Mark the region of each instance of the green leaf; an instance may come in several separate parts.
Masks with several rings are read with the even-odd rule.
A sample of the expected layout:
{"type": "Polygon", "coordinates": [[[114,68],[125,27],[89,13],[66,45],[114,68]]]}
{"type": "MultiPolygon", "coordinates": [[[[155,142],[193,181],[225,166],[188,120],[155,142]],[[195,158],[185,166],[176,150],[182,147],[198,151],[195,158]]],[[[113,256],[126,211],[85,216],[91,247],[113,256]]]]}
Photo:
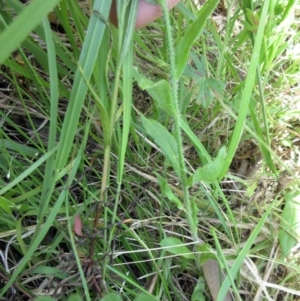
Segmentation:
{"type": "Polygon", "coordinates": [[[199,278],[195,287],[193,293],[191,300],[192,301],[204,301],[206,300],[204,296],[205,289],[206,283],[205,285],[205,281],[202,277],[200,278],[199,278]]]}
{"type": "Polygon", "coordinates": [[[36,266],[32,271],[32,273],[36,274],[51,275],[55,276],[56,277],[61,279],[65,279],[68,275],[67,273],[61,271],[57,268],[45,266],[36,266]]]}
{"type": "MultiPolygon", "coordinates": [[[[103,1],[99,0],[94,1],[93,12],[91,15],[88,27],[82,48],[82,49],[78,64],[82,67],[77,69],[66,114],[64,120],[62,130],[60,136],[59,147],[56,158],[57,160],[57,168],[61,169],[65,166],[71,151],[73,143],[72,143],[77,129],[77,125],[85,98],[87,91],[87,87],[85,80],[89,81],[92,75],[95,63],[98,57],[98,51],[101,45],[106,27],[106,25],[99,17],[99,12],[104,18],[108,17],[110,8],[111,0],[103,1]],[[81,76],[83,71],[85,79],[81,76]]],[[[105,59],[101,58],[101,64],[106,64],[105,59]]]]}
{"type": "Polygon", "coordinates": [[[166,179],[162,177],[157,174],[157,179],[160,186],[161,191],[165,197],[166,197],[172,202],[176,205],[179,210],[183,210],[185,213],[185,209],[182,203],[174,194],[170,188],[166,179]]]}
{"type": "Polygon", "coordinates": [[[281,248],[284,255],[287,256],[291,250],[297,243],[300,238],[300,191],[298,190],[286,194],[285,197],[286,203],[281,217],[282,219],[280,224],[281,228],[279,232],[279,239],[281,248]]]}
{"type": "Polygon", "coordinates": [[[249,26],[248,30],[255,32],[256,32],[260,21],[259,18],[259,16],[257,15],[251,10],[247,8],[246,9],[246,19],[248,22],[249,23],[245,22],[245,26],[246,25],[249,25],[245,27],[247,27],[249,26]]]}
{"type": "Polygon", "coordinates": [[[170,84],[165,80],[161,80],[160,82],[154,83],[150,86],[143,88],[148,92],[155,102],[157,107],[163,110],[169,114],[170,116],[174,116],[175,114],[175,109],[172,101],[170,84]]]}
{"type": "Polygon", "coordinates": [[[212,102],[215,97],[221,97],[225,88],[225,84],[221,81],[217,79],[208,77],[206,70],[205,56],[203,54],[199,59],[199,55],[191,51],[191,57],[194,67],[188,63],[185,69],[183,75],[190,77],[194,81],[197,88],[197,94],[196,103],[203,106],[204,108],[208,108],[208,107],[212,102]]]}
{"type": "Polygon", "coordinates": [[[160,242],[160,246],[162,247],[169,252],[175,255],[178,255],[188,259],[195,259],[195,255],[188,249],[180,239],[173,237],[167,237],[160,242]]]}
{"type": "MultiPolygon", "coordinates": [[[[59,94],[58,81],[58,77],[56,65],[56,56],[54,42],[52,38],[52,31],[48,19],[45,18],[43,24],[44,24],[45,34],[47,46],[48,60],[50,80],[50,101],[51,105],[50,110],[50,126],[48,144],[48,150],[50,150],[56,145],[57,127],[58,105],[59,94]]],[[[44,201],[40,203],[40,207],[38,217],[39,221],[43,220],[44,216],[49,204],[50,200],[50,193],[48,193],[53,185],[53,176],[55,168],[54,159],[55,161],[54,155],[47,160],[44,175],[43,185],[41,199],[44,201]]]]}
{"type": "Polygon", "coordinates": [[[212,250],[211,246],[208,244],[204,244],[202,245],[196,246],[196,251],[199,253],[201,253],[200,261],[201,267],[206,261],[211,260],[217,260],[215,253],[212,250]]]}
{"type": "Polygon", "coordinates": [[[23,42],[32,30],[36,28],[42,20],[61,0],[32,0],[20,15],[17,16],[13,22],[0,36],[0,43],[1,47],[0,58],[0,64],[3,64],[13,50],[23,42]],[[27,21],[30,20],[30,22],[27,21]]]}
{"type": "Polygon", "coordinates": [[[149,119],[143,116],[141,116],[142,125],[147,133],[154,141],[160,148],[163,152],[164,154],[170,162],[176,173],[179,178],[180,174],[178,150],[177,144],[173,136],[169,133],[165,127],[155,120],[149,119]]]}
{"type": "Polygon", "coordinates": [[[110,293],[100,300],[101,301],[122,301],[122,299],[120,295],[114,292],[112,293],[110,293]]]}
{"type": "Polygon", "coordinates": [[[207,20],[213,12],[220,0],[211,0],[206,2],[206,4],[201,8],[199,12],[198,17],[187,30],[184,36],[180,42],[177,48],[176,57],[176,68],[177,66],[176,74],[176,78],[179,79],[182,73],[186,66],[189,57],[189,53],[192,46],[197,38],[198,39],[207,20]]]}
{"type": "Polygon", "coordinates": [[[73,295],[68,298],[68,301],[83,301],[82,297],[76,294],[77,295],[73,295]]]}
{"type": "Polygon", "coordinates": [[[253,51],[252,51],[250,64],[248,68],[247,75],[244,87],[242,91],[241,101],[241,105],[239,109],[238,116],[228,147],[228,153],[225,160],[220,177],[221,178],[226,174],[236,152],[237,147],[239,143],[243,132],[251,98],[252,98],[257,72],[260,68],[260,58],[262,53],[265,46],[264,42],[266,37],[264,35],[266,24],[268,21],[269,7],[273,1],[267,0],[262,2],[262,9],[260,21],[254,43],[253,51]]]}
{"type": "Polygon", "coordinates": [[[202,77],[197,80],[197,82],[199,86],[199,91],[198,95],[196,99],[196,103],[200,105],[201,104],[204,108],[208,108],[209,106],[212,102],[215,96],[217,96],[222,95],[225,84],[217,79],[211,78],[202,77]]]}
{"type": "Polygon", "coordinates": [[[40,153],[41,152],[37,149],[33,147],[27,146],[26,144],[22,144],[8,139],[2,139],[1,142],[0,146],[17,153],[21,153],[25,156],[29,156],[33,157],[39,155],[40,153]]]}
{"type": "Polygon", "coordinates": [[[119,40],[121,47],[118,47],[118,56],[117,69],[119,69],[123,63],[126,57],[132,46],[132,39],[135,29],[136,19],[138,8],[138,0],[133,0],[129,1],[117,1],[116,6],[116,13],[118,17],[118,32],[119,40]]]}
{"type": "Polygon", "coordinates": [[[204,166],[197,169],[195,173],[192,177],[192,183],[188,183],[193,185],[198,182],[203,181],[203,182],[212,183],[217,180],[221,173],[226,155],[226,148],[224,145],[219,151],[217,158],[212,162],[207,164],[204,166]]]}
{"type": "Polygon", "coordinates": [[[4,194],[5,193],[11,189],[16,185],[19,183],[29,175],[42,164],[50,157],[55,153],[58,147],[59,146],[55,146],[52,150],[48,152],[31,165],[30,168],[26,169],[23,173],[19,174],[16,178],[5,186],[0,189],[0,195],[4,194]]]}
{"type": "Polygon", "coordinates": [[[251,248],[262,228],[267,218],[270,214],[273,208],[274,204],[271,203],[264,214],[258,221],[251,233],[251,234],[247,240],[247,241],[243,247],[240,251],[233,264],[231,268],[223,282],[218,294],[216,301],[220,301],[224,300],[224,296],[226,296],[231,284],[232,284],[231,279],[236,279],[237,275],[241,268],[247,255],[248,255],[251,248]]]}
{"type": "Polygon", "coordinates": [[[4,197],[0,196],[0,207],[2,207],[7,214],[12,214],[12,212],[10,206],[14,206],[14,204],[10,201],[4,197]]]}
{"type": "Polygon", "coordinates": [[[157,82],[156,83],[140,74],[135,69],[134,72],[134,78],[136,79],[139,86],[142,90],[146,90],[153,99],[154,100],[157,107],[163,110],[171,116],[175,116],[175,110],[174,105],[172,101],[171,90],[170,84],[165,80],[161,80],[157,82]]]}
{"type": "MultiPolygon", "coordinates": [[[[0,297],[4,295],[9,288],[11,288],[18,275],[23,271],[29,260],[30,260],[48,231],[53,224],[56,217],[58,213],[61,208],[63,203],[66,199],[68,193],[66,189],[62,189],[58,198],[55,204],[52,208],[48,216],[40,230],[31,242],[30,246],[28,248],[27,252],[18,263],[15,270],[10,276],[10,278],[5,285],[1,288],[0,293],[0,297]]],[[[67,179],[68,183],[72,183],[75,177],[76,172],[79,167],[80,162],[82,162],[83,146],[77,156],[72,162],[72,168],[69,172],[69,178],[67,179]]],[[[49,152],[36,162],[33,165],[37,163],[40,164],[39,160],[47,158],[46,155],[53,154],[51,151],[56,151],[56,146],[54,149],[49,152]]],[[[21,176],[26,175],[29,169],[27,169],[21,176]]],[[[16,178],[18,184],[20,176],[16,178]]]]}
{"type": "Polygon", "coordinates": [[[135,301],[157,301],[157,300],[154,296],[144,293],[142,293],[138,295],[134,300],[135,301]]]}

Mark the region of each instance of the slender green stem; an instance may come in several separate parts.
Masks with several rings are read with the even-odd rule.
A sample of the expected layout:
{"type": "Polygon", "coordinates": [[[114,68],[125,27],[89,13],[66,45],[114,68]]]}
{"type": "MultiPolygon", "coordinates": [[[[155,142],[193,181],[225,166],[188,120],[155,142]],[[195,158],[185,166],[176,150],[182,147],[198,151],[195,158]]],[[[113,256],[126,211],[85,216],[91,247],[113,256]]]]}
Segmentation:
{"type": "MultiPolygon", "coordinates": [[[[115,83],[112,100],[110,116],[109,133],[109,137],[103,140],[108,142],[105,146],[104,155],[104,160],[102,174],[102,179],[101,188],[98,206],[96,212],[94,223],[94,232],[96,232],[98,227],[98,223],[103,202],[105,202],[106,198],[106,190],[108,183],[109,176],[110,170],[110,162],[111,144],[114,127],[116,110],[117,105],[118,91],[120,75],[120,68],[117,69],[115,83]]],[[[94,252],[95,240],[92,240],[89,255],[92,256],[94,252]]],[[[105,218],[105,223],[107,220],[105,218]]],[[[106,224],[105,227],[106,229],[106,224]]]]}
{"type": "Polygon", "coordinates": [[[177,143],[179,160],[179,164],[181,172],[181,177],[182,187],[184,198],[185,207],[187,215],[187,220],[194,240],[197,241],[199,240],[197,230],[197,223],[194,218],[193,205],[189,195],[184,154],[183,149],[182,143],[181,128],[181,115],[178,96],[178,82],[176,79],[176,74],[175,53],[173,44],[172,33],[168,8],[165,0],[160,0],[163,11],[165,18],[167,37],[169,57],[170,62],[171,78],[171,88],[172,98],[175,110],[174,123],[175,129],[174,133],[175,139],[177,143]]]}
{"type": "Polygon", "coordinates": [[[266,142],[269,147],[270,145],[270,137],[268,124],[267,115],[267,109],[265,104],[264,89],[263,85],[262,84],[262,77],[259,69],[258,67],[256,71],[257,77],[258,85],[260,97],[261,107],[263,116],[263,120],[265,131],[266,142]]]}

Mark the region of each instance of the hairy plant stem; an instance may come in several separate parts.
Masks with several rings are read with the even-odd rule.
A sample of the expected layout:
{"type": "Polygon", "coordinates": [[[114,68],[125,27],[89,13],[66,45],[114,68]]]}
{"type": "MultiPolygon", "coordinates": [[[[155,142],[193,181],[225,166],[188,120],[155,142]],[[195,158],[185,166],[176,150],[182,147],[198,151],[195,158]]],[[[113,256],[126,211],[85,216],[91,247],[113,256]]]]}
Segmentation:
{"type": "Polygon", "coordinates": [[[178,81],[176,78],[176,73],[175,54],[173,45],[172,32],[167,4],[165,0],[160,0],[160,4],[162,8],[165,18],[165,23],[166,27],[168,48],[170,65],[171,75],[171,87],[172,99],[174,106],[175,110],[174,123],[175,129],[174,133],[175,139],[177,143],[179,164],[181,173],[181,180],[183,193],[184,203],[186,211],[187,219],[192,236],[195,241],[199,241],[197,230],[197,223],[193,216],[195,216],[192,203],[189,194],[188,187],[184,154],[182,143],[181,128],[181,114],[179,106],[178,91],[178,81]]]}

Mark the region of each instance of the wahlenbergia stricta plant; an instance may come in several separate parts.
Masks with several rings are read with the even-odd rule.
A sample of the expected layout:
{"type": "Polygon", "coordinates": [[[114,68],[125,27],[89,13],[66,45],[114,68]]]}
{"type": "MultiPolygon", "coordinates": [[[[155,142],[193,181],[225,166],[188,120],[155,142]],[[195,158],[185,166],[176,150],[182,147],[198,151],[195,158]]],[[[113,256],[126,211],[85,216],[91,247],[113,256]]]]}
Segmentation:
{"type": "MultiPolygon", "coordinates": [[[[198,221],[197,217],[198,209],[196,205],[190,197],[188,189],[192,183],[200,179],[204,180],[207,177],[202,173],[206,170],[200,167],[194,175],[188,180],[188,172],[185,164],[185,160],[183,148],[181,131],[184,123],[180,109],[178,94],[178,81],[182,74],[186,66],[190,50],[195,40],[201,33],[206,20],[211,14],[217,5],[219,1],[209,1],[202,9],[197,20],[192,25],[189,31],[179,44],[177,48],[176,57],[173,44],[172,35],[172,29],[167,5],[165,0],[158,1],[162,8],[165,19],[171,76],[171,86],[170,91],[171,97],[171,101],[166,100],[169,114],[174,119],[174,135],[171,134],[163,125],[156,121],[141,117],[142,123],[146,131],[159,146],[173,167],[175,172],[181,181],[185,211],[187,220],[191,233],[193,239],[196,244],[201,244],[198,234],[198,221]]],[[[202,267],[206,279],[208,283],[214,282],[214,279],[220,275],[215,275],[215,270],[219,270],[219,263],[215,260],[209,260],[202,263],[202,267]]],[[[218,164],[218,161],[225,157],[226,149],[222,148],[219,153],[218,158],[210,164],[218,164]]],[[[211,293],[214,297],[218,295],[220,287],[210,287],[211,293]]],[[[231,300],[230,294],[226,292],[223,295],[225,300],[231,300]]],[[[216,176],[211,178],[209,181],[214,182],[219,177],[220,171],[216,176]]],[[[201,263],[200,256],[197,256],[196,263],[200,268],[201,263]]]]}
{"type": "Polygon", "coordinates": [[[211,1],[202,8],[197,19],[192,25],[189,31],[178,45],[176,53],[174,49],[172,35],[172,28],[170,22],[169,12],[167,6],[166,1],[162,0],[156,1],[161,5],[165,18],[170,66],[171,80],[171,86],[170,91],[171,97],[171,101],[167,104],[169,108],[168,112],[174,121],[174,135],[170,134],[166,128],[157,121],[148,119],[142,116],[142,123],[148,135],[152,137],[162,150],[174,169],[177,176],[180,178],[183,192],[184,206],[186,213],[188,223],[194,240],[198,243],[197,224],[198,224],[197,215],[198,210],[195,204],[191,201],[188,190],[189,186],[188,177],[187,179],[188,172],[186,168],[183,148],[181,130],[183,121],[178,98],[178,80],[182,74],[186,66],[189,55],[189,52],[196,38],[198,38],[202,31],[204,25],[207,19],[211,14],[219,2],[218,0],[211,1]]]}

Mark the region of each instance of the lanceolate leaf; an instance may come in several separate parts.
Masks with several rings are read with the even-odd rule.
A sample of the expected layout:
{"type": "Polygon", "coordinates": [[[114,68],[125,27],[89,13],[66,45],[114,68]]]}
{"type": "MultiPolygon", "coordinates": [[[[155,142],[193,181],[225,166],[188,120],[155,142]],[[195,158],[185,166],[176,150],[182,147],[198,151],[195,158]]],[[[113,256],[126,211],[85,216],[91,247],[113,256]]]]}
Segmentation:
{"type": "Polygon", "coordinates": [[[146,117],[142,116],[141,118],[142,124],[144,128],[147,133],[154,141],[160,148],[171,164],[175,171],[178,177],[180,177],[179,159],[178,154],[178,149],[177,144],[174,138],[163,125],[156,121],[151,119],[147,119],[146,117]]]}
{"type": "Polygon", "coordinates": [[[282,213],[282,219],[280,224],[282,229],[279,231],[279,239],[281,248],[284,255],[287,256],[291,250],[296,244],[300,237],[300,192],[297,190],[292,192],[285,195],[286,204],[282,213]]]}
{"type": "Polygon", "coordinates": [[[154,297],[154,296],[144,293],[142,293],[138,295],[134,300],[135,301],[156,301],[159,300],[154,297]]]}
{"type": "Polygon", "coordinates": [[[140,74],[137,70],[133,69],[134,78],[136,79],[140,88],[147,91],[153,99],[158,107],[166,112],[171,116],[175,116],[175,110],[171,95],[171,88],[169,83],[165,80],[161,80],[157,82],[154,82],[140,74]]]}
{"type": "Polygon", "coordinates": [[[224,145],[219,151],[217,158],[212,162],[207,164],[204,166],[197,169],[193,177],[192,178],[192,185],[196,183],[197,182],[203,181],[204,182],[211,183],[218,179],[219,175],[220,176],[226,155],[226,148],[224,145]]]}
{"type": "Polygon", "coordinates": [[[145,88],[150,95],[153,99],[158,107],[163,110],[171,116],[174,117],[175,113],[175,110],[174,105],[172,102],[170,85],[166,80],[162,80],[154,84],[153,82],[151,86],[146,86],[145,88]]]}
{"type": "Polygon", "coordinates": [[[189,54],[191,47],[196,39],[198,39],[206,22],[218,4],[220,0],[211,0],[206,2],[206,3],[201,9],[198,15],[198,17],[193,23],[187,31],[185,35],[178,45],[176,55],[176,68],[177,66],[176,74],[177,80],[181,75],[186,66],[187,61],[189,57],[189,54]]]}
{"type": "Polygon", "coordinates": [[[157,179],[160,185],[161,190],[164,196],[166,197],[177,206],[178,209],[181,210],[185,211],[185,209],[182,202],[175,196],[168,184],[167,180],[164,178],[158,175],[157,174],[157,179]]]}
{"type": "Polygon", "coordinates": [[[4,209],[4,211],[8,214],[12,214],[12,210],[11,210],[10,206],[14,205],[13,203],[4,197],[0,196],[0,208],[4,209]]]}
{"type": "Polygon", "coordinates": [[[160,246],[162,247],[169,252],[173,254],[182,256],[188,259],[195,259],[195,255],[189,250],[187,246],[185,246],[181,240],[177,238],[173,237],[167,237],[160,242],[160,246]]]}
{"type": "Polygon", "coordinates": [[[105,297],[100,300],[101,301],[122,301],[122,299],[120,295],[114,292],[112,293],[110,293],[105,296],[105,297]]]}

